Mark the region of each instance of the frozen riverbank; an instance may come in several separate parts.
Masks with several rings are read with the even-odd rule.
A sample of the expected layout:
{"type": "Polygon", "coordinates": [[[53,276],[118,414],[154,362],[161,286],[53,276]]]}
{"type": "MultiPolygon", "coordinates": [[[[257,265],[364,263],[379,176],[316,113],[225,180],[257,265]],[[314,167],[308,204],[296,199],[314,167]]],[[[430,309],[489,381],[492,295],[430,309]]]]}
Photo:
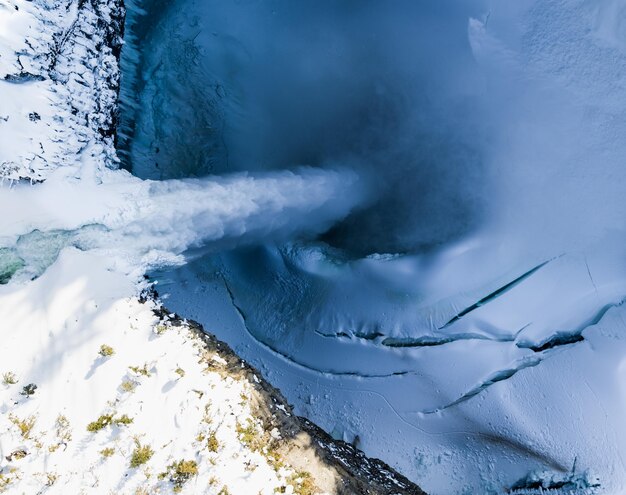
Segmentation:
{"type": "MultiPolygon", "coordinates": [[[[252,333],[257,315],[243,312],[223,281],[233,276],[224,265],[204,259],[157,277],[159,289],[169,306],[209,326],[286,394],[296,412],[312,419],[338,438],[357,442],[366,453],[385,459],[431,493],[499,493],[526,477],[530,471],[545,472],[545,477],[567,477],[573,472],[590,484],[600,483],[600,493],[619,493],[622,487],[621,466],[623,438],[617,426],[620,422],[620,372],[625,345],[622,338],[624,306],[619,303],[620,285],[611,282],[615,266],[590,265],[598,277],[599,292],[612,293],[618,304],[602,306],[588,320],[583,298],[565,311],[572,316],[571,326],[558,326],[568,331],[538,338],[536,346],[525,342],[518,331],[510,335],[458,334],[457,338],[396,346],[382,345],[382,337],[324,336],[311,332],[291,341],[288,336],[266,344],[252,333]]],[[[565,310],[558,308],[551,312],[548,306],[559,299],[564,306],[571,299],[556,298],[563,285],[556,283],[552,293],[536,293],[542,304],[525,306],[524,284],[466,318],[463,325],[476,324],[477,331],[486,326],[481,321],[492,320],[491,329],[507,328],[502,319],[522,307],[535,312],[536,329],[549,322],[565,310]]],[[[578,265],[582,287],[589,283],[584,261],[569,259],[542,276],[557,280],[567,278],[573,290],[578,265]]],[[[597,301],[595,290],[590,284],[591,299],[597,301]]],[[[536,282],[545,287],[552,285],[544,279],[536,282]]],[[[537,290],[529,280],[528,291],[537,290]]]]}

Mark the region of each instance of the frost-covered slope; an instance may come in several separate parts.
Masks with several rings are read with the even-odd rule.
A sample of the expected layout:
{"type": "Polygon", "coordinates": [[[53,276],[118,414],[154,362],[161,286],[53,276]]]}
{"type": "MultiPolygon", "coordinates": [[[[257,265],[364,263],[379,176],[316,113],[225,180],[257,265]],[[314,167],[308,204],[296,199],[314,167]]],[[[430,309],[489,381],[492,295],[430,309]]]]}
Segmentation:
{"type": "MultiPolygon", "coordinates": [[[[141,304],[135,296],[136,289],[126,277],[115,273],[107,259],[70,249],[39,279],[24,286],[6,286],[0,289],[0,319],[2,327],[2,344],[0,355],[3,377],[0,393],[0,453],[3,459],[0,488],[12,493],[35,493],[45,488],[46,493],[156,493],[168,493],[176,486],[184,487],[183,493],[217,493],[225,486],[232,493],[270,493],[297,477],[295,471],[272,467],[272,453],[252,450],[245,442],[264,433],[257,418],[252,415],[248,381],[235,379],[220,371],[224,358],[205,350],[185,325],[174,327],[166,321],[160,322],[153,312],[154,303],[141,304]],[[167,467],[181,461],[189,463],[188,483],[184,474],[177,475],[167,467]],[[34,389],[30,397],[23,392],[25,386],[34,389]]],[[[268,433],[280,437],[278,429],[268,433]]]]}
{"type": "Polygon", "coordinates": [[[2,99],[0,110],[0,177],[13,180],[22,179],[36,181],[45,179],[50,172],[58,167],[75,163],[76,158],[89,144],[97,145],[101,166],[117,166],[113,143],[119,75],[117,60],[122,41],[120,37],[123,11],[115,2],[96,0],[82,2],[1,0],[0,8],[0,92],[2,99]]]}

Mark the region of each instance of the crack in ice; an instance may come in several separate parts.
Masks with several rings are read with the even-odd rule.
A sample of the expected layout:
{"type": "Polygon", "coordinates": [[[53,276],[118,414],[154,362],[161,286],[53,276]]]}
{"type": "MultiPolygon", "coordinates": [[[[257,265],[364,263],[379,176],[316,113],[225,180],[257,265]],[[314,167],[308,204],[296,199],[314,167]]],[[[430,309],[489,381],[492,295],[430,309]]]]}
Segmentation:
{"type": "Polygon", "coordinates": [[[503,286],[485,296],[475,303],[462,310],[440,328],[439,330],[445,329],[471,312],[487,304],[508,292],[528,278],[549,263],[558,258],[559,257],[555,257],[539,264],[503,286]]]}

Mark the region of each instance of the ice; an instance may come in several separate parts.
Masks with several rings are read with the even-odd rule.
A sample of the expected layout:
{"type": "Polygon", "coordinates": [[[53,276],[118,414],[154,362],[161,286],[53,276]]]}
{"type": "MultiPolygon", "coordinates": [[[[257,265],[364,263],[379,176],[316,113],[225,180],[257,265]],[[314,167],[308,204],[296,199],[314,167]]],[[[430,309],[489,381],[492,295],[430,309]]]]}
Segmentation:
{"type": "Polygon", "coordinates": [[[6,284],[12,277],[23,265],[24,261],[20,258],[11,250],[3,247],[0,251],[0,284],[6,284]]]}

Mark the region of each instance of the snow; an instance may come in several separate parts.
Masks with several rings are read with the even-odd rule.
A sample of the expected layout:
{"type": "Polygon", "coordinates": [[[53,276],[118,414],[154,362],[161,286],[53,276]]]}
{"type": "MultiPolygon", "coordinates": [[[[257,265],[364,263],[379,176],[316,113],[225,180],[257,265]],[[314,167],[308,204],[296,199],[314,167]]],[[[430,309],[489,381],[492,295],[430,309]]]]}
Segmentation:
{"type": "MultiPolygon", "coordinates": [[[[169,465],[182,459],[197,461],[199,473],[183,486],[182,493],[217,493],[224,485],[233,493],[274,493],[274,489],[284,485],[290,470],[276,471],[265,456],[246,447],[240,439],[236,426],[259,422],[253,415],[250,402],[241,398],[249,395],[250,383],[207,369],[202,356],[203,347],[185,327],[159,322],[152,311],[155,303],[138,303],[135,285],[124,275],[116,272],[110,259],[68,247],[40,278],[26,285],[11,284],[0,288],[0,318],[2,322],[1,373],[14,373],[17,383],[0,385],[0,455],[4,459],[22,449],[26,457],[2,463],[2,481],[11,480],[7,493],[34,493],[45,488],[47,493],[108,493],[113,490],[129,494],[142,487],[149,493],[171,493],[173,484],[157,478],[169,465]],[[95,433],[87,431],[87,425],[103,414],[126,415],[133,420],[130,425],[108,426],[95,433]],[[154,449],[152,458],[139,468],[129,469],[129,460],[136,440],[154,449]],[[34,418],[34,426],[26,439],[14,422],[34,418]],[[206,439],[213,431],[219,446],[213,453],[206,446],[206,439]],[[21,396],[22,387],[32,383],[38,386],[31,397],[21,396]],[[100,355],[101,345],[111,346],[115,354],[108,357],[100,355]],[[121,387],[126,381],[135,388],[129,391],[121,387]],[[102,450],[114,449],[110,457],[104,457],[102,450]],[[147,372],[135,372],[129,367],[145,368],[147,372]]],[[[213,356],[219,370],[220,356],[213,356]]]]}
{"type": "Polygon", "coordinates": [[[37,181],[45,179],[49,173],[61,166],[74,164],[77,157],[89,143],[98,148],[100,167],[116,167],[117,160],[111,136],[113,108],[116,102],[119,77],[116,60],[110,43],[104,43],[108,35],[114,39],[120,12],[105,0],[85,4],[79,9],[75,3],[66,4],[60,1],[26,1],[2,0],[0,7],[0,91],[2,98],[0,113],[0,178],[12,181],[22,179],[37,181]],[[98,24],[105,20],[110,22],[104,27],[98,24]]]}

